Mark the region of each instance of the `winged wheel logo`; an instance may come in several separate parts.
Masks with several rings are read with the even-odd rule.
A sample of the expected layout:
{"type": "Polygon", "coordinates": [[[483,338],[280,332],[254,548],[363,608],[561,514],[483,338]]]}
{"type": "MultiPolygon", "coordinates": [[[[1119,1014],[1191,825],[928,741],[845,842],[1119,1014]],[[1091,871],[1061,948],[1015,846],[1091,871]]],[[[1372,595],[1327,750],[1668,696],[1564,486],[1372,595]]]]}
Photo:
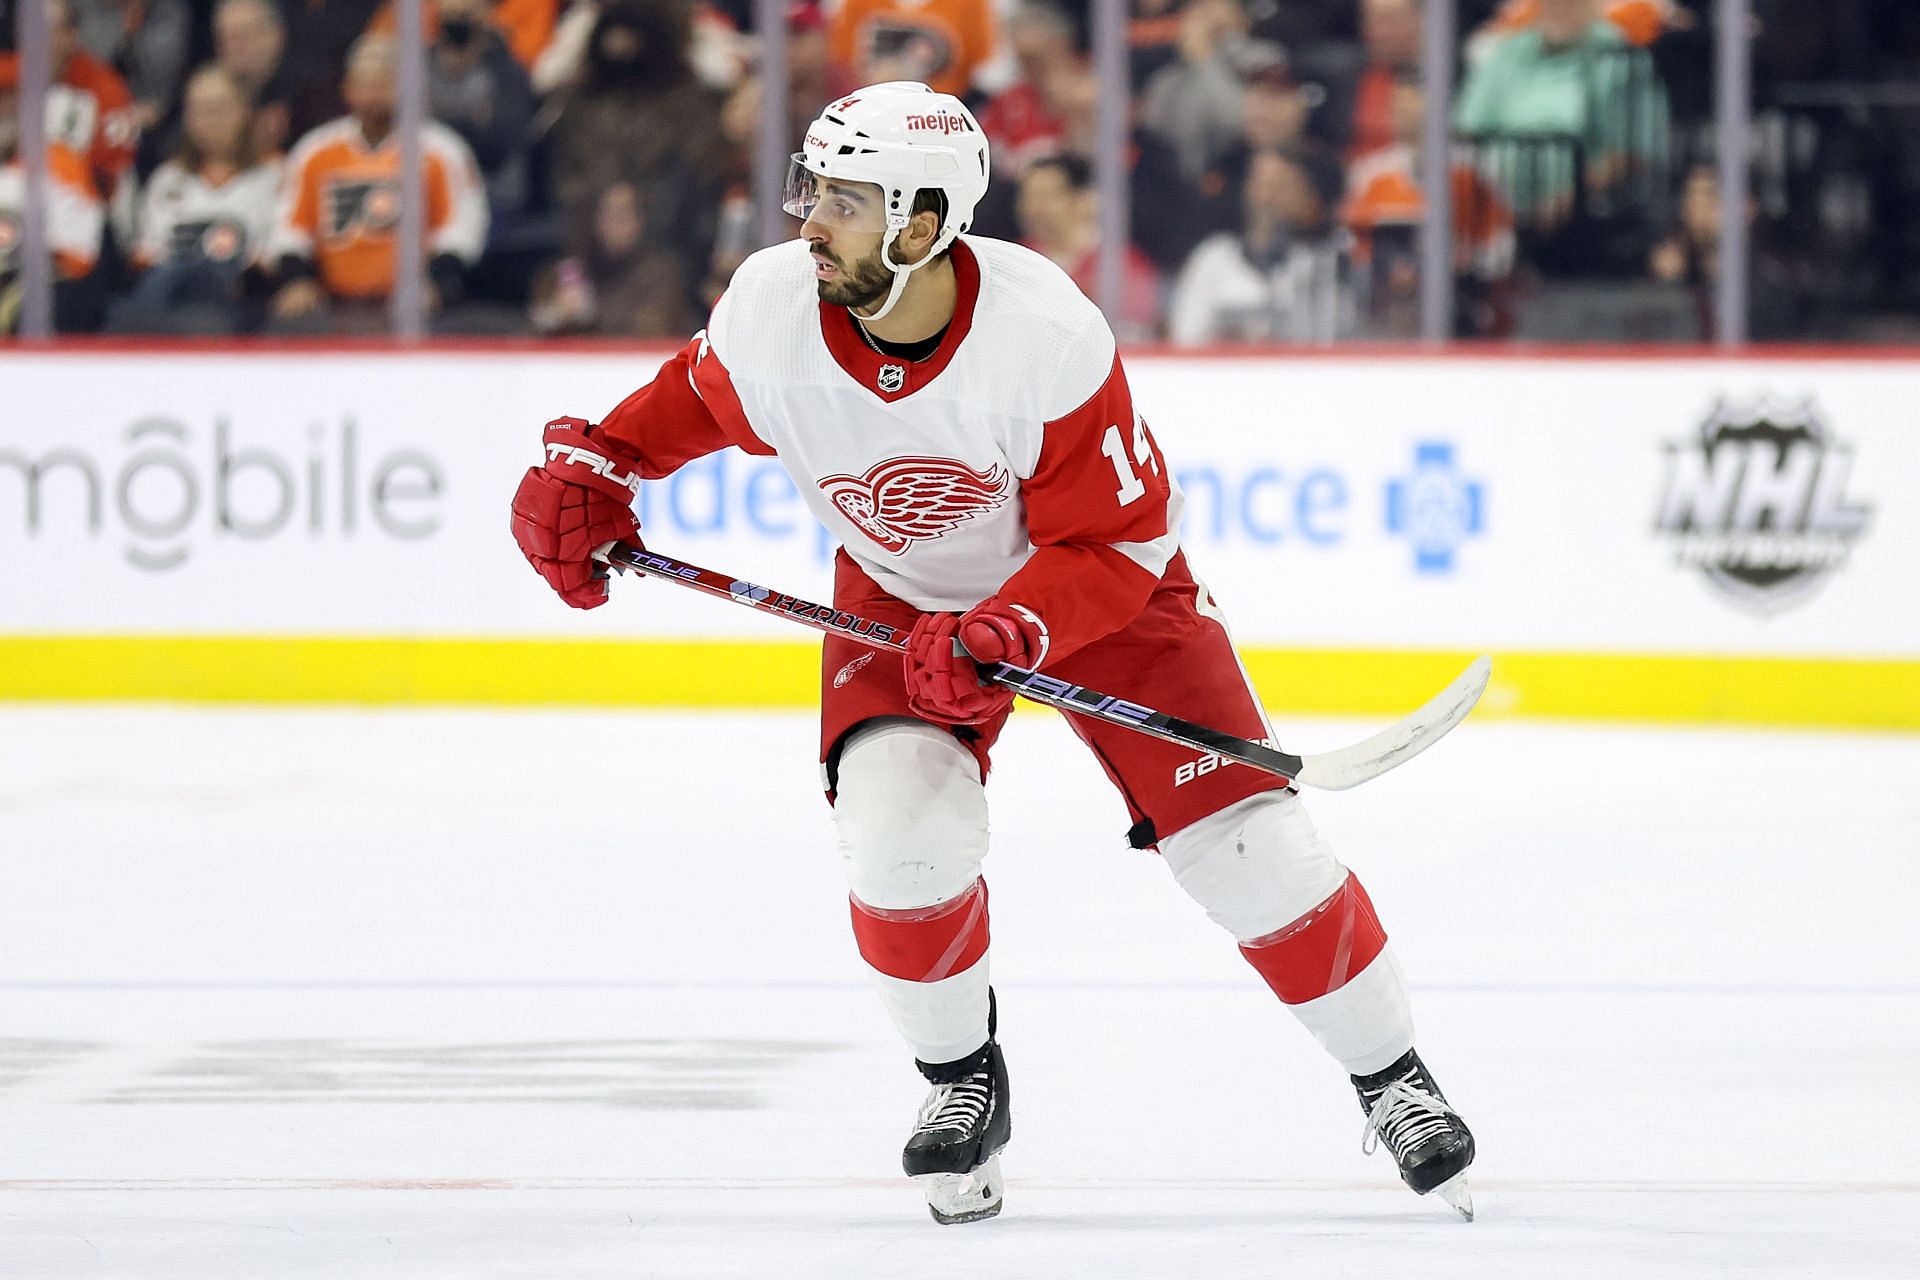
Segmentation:
{"type": "Polygon", "coordinates": [[[875,542],[893,554],[903,554],[913,543],[938,538],[964,523],[1004,506],[1013,489],[1010,473],[998,464],[983,473],[952,459],[916,456],[888,459],[869,469],[863,476],[837,475],[825,477],[818,483],[838,511],[875,542]]]}

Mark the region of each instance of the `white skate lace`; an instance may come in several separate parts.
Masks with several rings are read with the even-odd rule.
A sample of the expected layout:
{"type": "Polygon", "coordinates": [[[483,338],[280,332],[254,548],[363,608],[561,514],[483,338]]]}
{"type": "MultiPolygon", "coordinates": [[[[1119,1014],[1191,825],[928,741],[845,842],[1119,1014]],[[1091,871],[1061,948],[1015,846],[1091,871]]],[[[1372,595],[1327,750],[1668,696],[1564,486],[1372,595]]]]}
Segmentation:
{"type": "Polygon", "coordinates": [[[977,1125],[986,1113],[990,1102],[991,1088],[989,1077],[981,1073],[954,1084],[935,1085],[922,1107],[917,1132],[945,1129],[967,1130],[977,1125]]]}
{"type": "Polygon", "coordinates": [[[1371,1154],[1384,1138],[1397,1160],[1428,1139],[1447,1132],[1451,1128],[1446,1117],[1457,1114],[1445,1101],[1402,1080],[1388,1083],[1374,1102],[1369,1112],[1363,1132],[1362,1154],[1371,1154]]]}

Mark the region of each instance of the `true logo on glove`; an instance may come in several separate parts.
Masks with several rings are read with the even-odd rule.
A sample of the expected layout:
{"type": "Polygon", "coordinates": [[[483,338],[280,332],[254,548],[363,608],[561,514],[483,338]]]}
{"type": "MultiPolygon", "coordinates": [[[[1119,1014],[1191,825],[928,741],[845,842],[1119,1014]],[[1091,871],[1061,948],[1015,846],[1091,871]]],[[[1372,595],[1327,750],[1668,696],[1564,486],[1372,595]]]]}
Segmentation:
{"type": "Polygon", "coordinates": [[[969,520],[996,510],[1008,500],[1012,487],[1010,472],[998,465],[983,473],[953,459],[918,456],[889,459],[872,467],[862,476],[832,475],[818,482],[836,509],[868,537],[893,554],[902,554],[915,542],[936,539],[969,520]]]}
{"type": "Polygon", "coordinates": [[[619,474],[613,462],[603,455],[581,447],[560,443],[550,443],[545,446],[551,463],[569,462],[574,465],[584,466],[598,474],[639,494],[640,478],[636,473],[619,474]]]}

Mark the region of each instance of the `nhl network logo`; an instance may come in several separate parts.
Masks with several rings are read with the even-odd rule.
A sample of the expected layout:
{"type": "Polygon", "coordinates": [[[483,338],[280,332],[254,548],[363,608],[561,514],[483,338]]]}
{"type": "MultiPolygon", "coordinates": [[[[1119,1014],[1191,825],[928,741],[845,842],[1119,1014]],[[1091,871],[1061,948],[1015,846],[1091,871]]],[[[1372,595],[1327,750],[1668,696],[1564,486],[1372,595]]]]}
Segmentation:
{"type": "Polygon", "coordinates": [[[1692,441],[1668,445],[1667,476],[1655,530],[1672,543],[1677,564],[1696,568],[1737,603],[1764,615],[1776,613],[1806,598],[1829,572],[1840,567],[1869,522],[1871,507],[1847,501],[1847,485],[1855,454],[1828,431],[1810,400],[1789,404],[1763,399],[1748,408],[1719,400],[1692,441]]]}

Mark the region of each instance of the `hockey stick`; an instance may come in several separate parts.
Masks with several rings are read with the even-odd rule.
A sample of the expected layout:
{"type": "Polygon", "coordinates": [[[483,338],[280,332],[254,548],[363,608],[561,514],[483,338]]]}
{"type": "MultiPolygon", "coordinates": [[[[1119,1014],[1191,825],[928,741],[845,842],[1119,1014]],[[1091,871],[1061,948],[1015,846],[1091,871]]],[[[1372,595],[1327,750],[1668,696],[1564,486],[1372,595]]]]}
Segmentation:
{"type": "MultiPolygon", "coordinates": [[[[1490,658],[1481,655],[1435,697],[1411,715],[1357,744],[1325,753],[1297,755],[1160,712],[1125,699],[1003,663],[980,665],[980,677],[1035,701],[1233,760],[1317,789],[1343,790],[1365,782],[1409,760],[1460,723],[1478,701],[1490,674],[1490,658]]],[[[741,580],[628,544],[612,542],[594,553],[612,567],[666,580],[885,650],[905,652],[905,639],[901,629],[741,580]]]]}

